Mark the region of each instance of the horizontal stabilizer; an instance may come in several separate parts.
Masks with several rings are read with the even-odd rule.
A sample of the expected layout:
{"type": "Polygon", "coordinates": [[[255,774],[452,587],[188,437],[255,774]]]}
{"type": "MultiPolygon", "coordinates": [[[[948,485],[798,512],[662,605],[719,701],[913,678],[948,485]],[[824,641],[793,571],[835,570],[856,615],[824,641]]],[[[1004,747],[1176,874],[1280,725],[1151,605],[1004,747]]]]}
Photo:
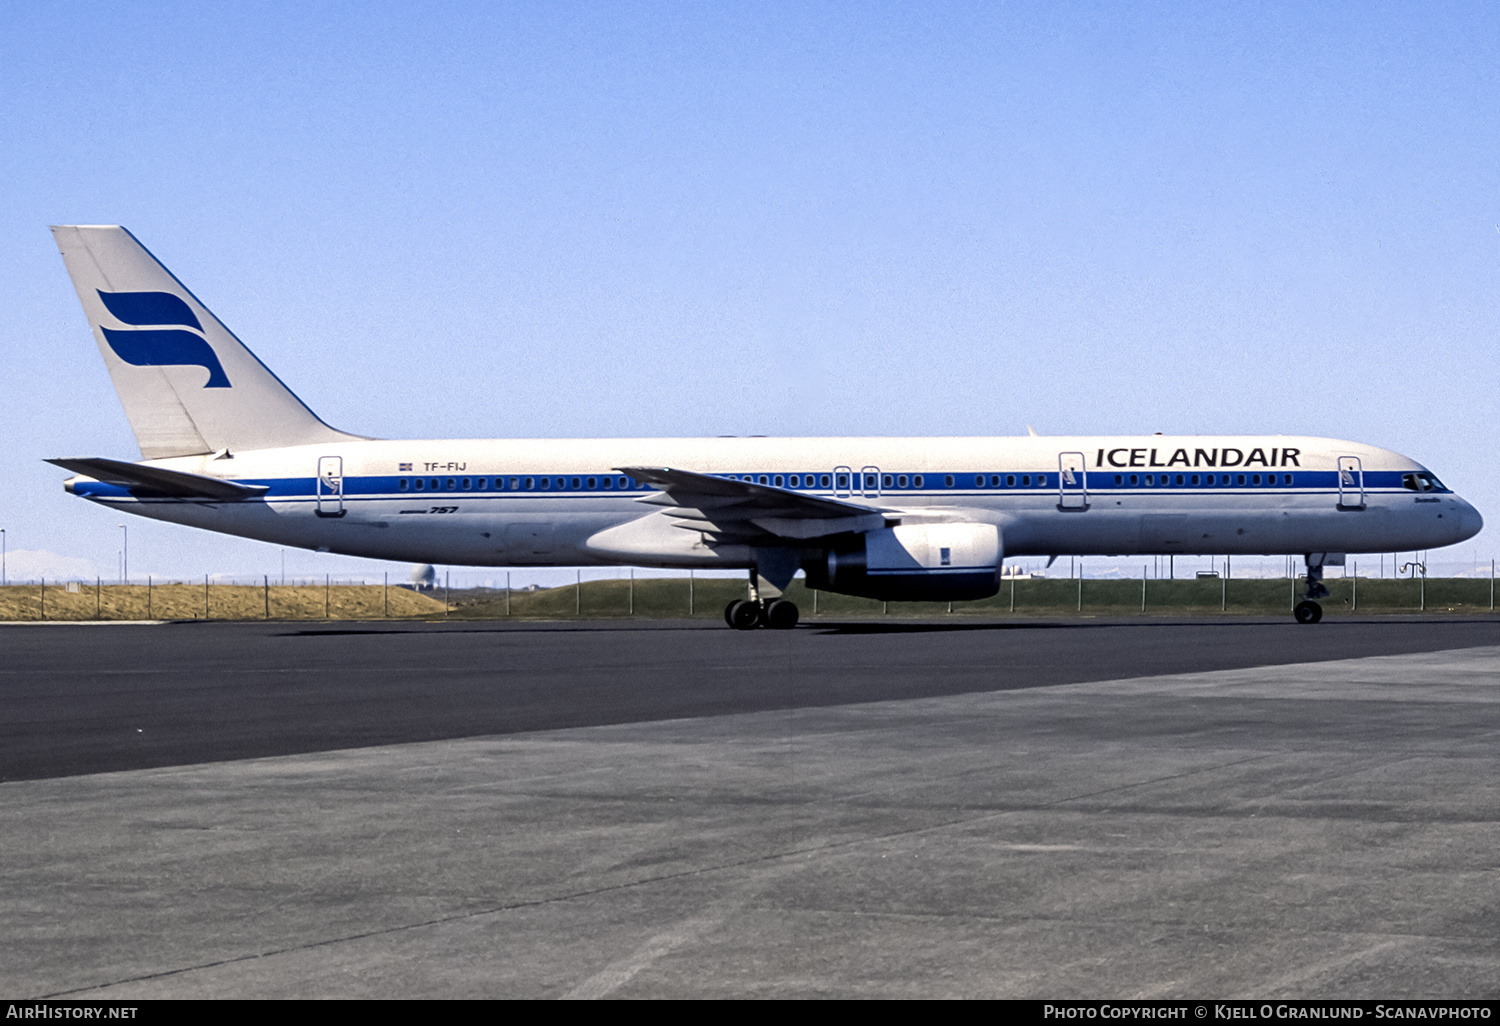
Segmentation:
{"type": "Polygon", "coordinates": [[[240,501],[257,498],[269,490],[267,485],[250,485],[184,472],[103,458],[77,458],[73,459],[47,459],[49,463],[112,485],[182,498],[209,499],[219,501],[240,501]]]}

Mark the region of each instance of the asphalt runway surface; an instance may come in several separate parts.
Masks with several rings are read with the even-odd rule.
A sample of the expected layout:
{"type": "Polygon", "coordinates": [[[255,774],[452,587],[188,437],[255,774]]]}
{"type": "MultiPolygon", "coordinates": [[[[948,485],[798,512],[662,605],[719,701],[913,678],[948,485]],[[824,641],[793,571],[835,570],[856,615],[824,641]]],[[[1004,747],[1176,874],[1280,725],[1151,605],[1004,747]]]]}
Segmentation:
{"type": "Polygon", "coordinates": [[[56,625],[0,627],[0,782],[488,735],[1043,687],[1101,680],[1442,650],[1500,643],[1500,619],[1385,618],[1298,625],[1287,620],[979,622],[817,622],[790,632],[738,632],[700,621],[637,623],[174,623],[148,626],[56,625]]]}
{"type": "Polygon", "coordinates": [[[0,627],[0,993],[11,999],[287,998],[956,997],[1207,999],[1500,998],[1500,619],[1336,619],[1310,628],[1280,621],[821,622],[790,632],[739,633],[707,623],[198,624],[0,627]]]}

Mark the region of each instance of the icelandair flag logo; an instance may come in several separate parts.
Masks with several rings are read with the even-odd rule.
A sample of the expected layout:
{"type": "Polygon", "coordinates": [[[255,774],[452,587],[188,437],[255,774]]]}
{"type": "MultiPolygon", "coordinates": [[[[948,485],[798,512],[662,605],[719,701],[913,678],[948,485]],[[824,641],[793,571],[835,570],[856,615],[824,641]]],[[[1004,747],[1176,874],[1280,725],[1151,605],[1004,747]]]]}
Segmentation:
{"type": "Polygon", "coordinates": [[[112,350],[125,362],[134,366],[201,366],[210,372],[205,388],[227,388],[232,386],[215,353],[203,335],[200,322],[186,303],[178,296],[163,292],[128,292],[112,293],[96,290],[111,315],[124,324],[135,326],[135,331],[100,327],[112,350]]]}

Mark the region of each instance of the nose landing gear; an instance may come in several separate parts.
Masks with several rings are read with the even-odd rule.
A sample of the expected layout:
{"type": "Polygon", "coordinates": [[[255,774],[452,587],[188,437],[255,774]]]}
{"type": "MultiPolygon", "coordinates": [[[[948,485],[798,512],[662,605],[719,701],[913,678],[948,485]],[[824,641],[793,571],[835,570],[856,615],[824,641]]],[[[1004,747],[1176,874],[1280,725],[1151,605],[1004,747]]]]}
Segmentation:
{"type": "Polygon", "coordinates": [[[1306,600],[1297,603],[1293,610],[1296,621],[1300,624],[1316,624],[1322,619],[1322,606],[1315,600],[1329,595],[1329,591],[1322,582],[1324,570],[1322,561],[1314,563],[1312,557],[1307,557],[1306,600]]]}

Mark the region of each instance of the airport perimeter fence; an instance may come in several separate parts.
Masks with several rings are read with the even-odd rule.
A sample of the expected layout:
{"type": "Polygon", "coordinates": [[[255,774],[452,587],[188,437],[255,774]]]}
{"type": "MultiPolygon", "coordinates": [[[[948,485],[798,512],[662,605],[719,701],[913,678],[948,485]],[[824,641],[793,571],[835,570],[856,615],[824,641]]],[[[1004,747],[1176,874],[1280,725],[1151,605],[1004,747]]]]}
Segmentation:
{"type": "MultiPolygon", "coordinates": [[[[739,579],[679,577],[583,580],[581,572],[573,584],[548,588],[416,588],[409,585],[327,578],[275,583],[270,579],[139,581],[126,584],[44,580],[0,586],[0,620],[326,620],[427,619],[719,618],[728,602],[747,596],[747,584],[739,579]]],[[[1272,615],[1288,613],[1302,597],[1301,579],[1004,579],[999,594],[986,600],[946,602],[882,602],[809,589],[799,578],[786,592],[805,617],[930,617],[958,615],[993,617],[1175,615],[1272,615]]],[[[1339,578],[1324,582],[1332,594],[1320,601],[1326,614],[1494,613],[1497,586],[1494,578],[1415,578],[1401,579],[1339,578]]]]}

